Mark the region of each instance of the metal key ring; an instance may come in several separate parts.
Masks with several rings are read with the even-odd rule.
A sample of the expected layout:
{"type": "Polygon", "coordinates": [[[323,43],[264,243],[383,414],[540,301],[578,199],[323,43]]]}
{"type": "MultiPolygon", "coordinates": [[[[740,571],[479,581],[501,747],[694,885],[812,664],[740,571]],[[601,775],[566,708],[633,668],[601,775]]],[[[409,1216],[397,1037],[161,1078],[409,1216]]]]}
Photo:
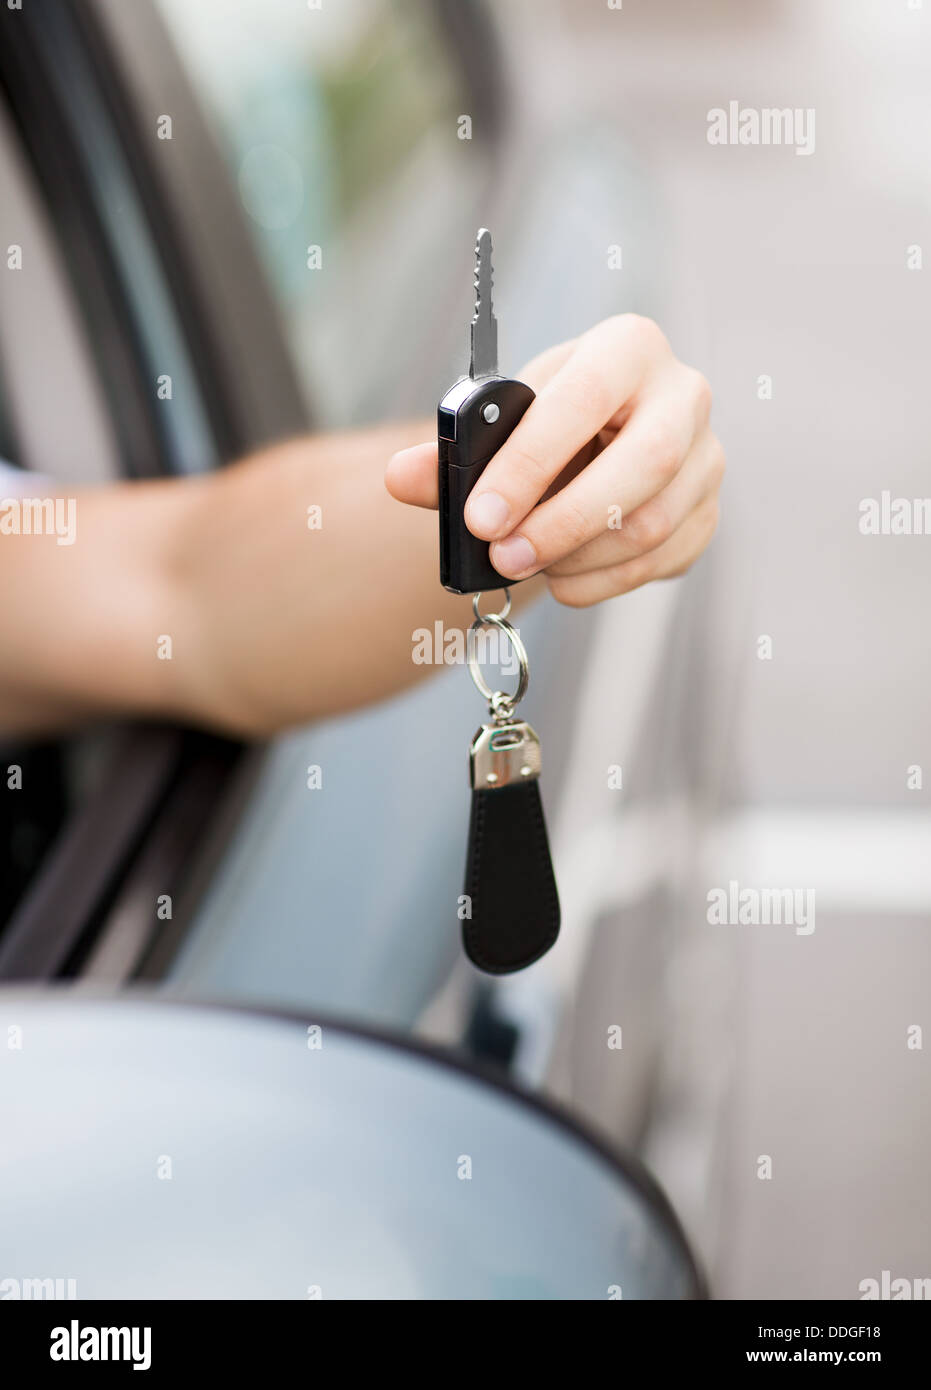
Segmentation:
{"type": "Polygon", "coordinates": [[[473,612],[476,620],[481,620],[486,619],[491,620],[495,618],[506,619],[511,611],[511,597],[510,590],[507,586],[503,586],[503,591],[505,595],[505,604],[503,609],[497,613],[483,615],[479,610],[479,602],[482,596],[482,591],[475,593],[472,599],[473,612]]]}
{"type": "Polygon", "coordinates": [[[516,629],[499,614],[485,614],[477,617],[470,627],[467,645],[467,663],[471,677],[480,694],[487,700],[495,713],[509,714],[525,694],[529,683],[529,661],[525,647],[516,629]],[[487,626],[495,626],[510,642],[519,662],[520,672],[517,689],[511,694],[501,691],[492,691],[485,680],[477,659],[472,634],[487,626]]]}

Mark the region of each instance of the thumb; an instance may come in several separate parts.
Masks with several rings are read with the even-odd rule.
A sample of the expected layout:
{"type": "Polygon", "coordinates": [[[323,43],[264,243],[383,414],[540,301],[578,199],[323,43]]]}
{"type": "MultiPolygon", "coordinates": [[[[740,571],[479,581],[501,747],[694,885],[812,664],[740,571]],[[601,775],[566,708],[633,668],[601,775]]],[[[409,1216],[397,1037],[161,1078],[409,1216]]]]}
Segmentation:
{"type": "Polygon", "coordinates": [[[425,508],[436,509],[438,505],[438,485],[437,472],[438,464],[437,443],[428,442],[401,450],[391,457],[386,467],[385,482],[388,491],[396,500],[411,505],[425,508]]]}

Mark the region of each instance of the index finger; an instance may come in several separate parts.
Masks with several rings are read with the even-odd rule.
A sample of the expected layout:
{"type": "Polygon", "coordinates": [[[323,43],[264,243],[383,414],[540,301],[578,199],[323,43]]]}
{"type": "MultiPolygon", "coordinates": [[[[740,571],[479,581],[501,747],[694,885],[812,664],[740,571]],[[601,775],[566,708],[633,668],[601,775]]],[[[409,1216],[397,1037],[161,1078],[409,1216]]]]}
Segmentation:
{"type": "Polygon", "coordinates": [[[470,531],[479,538],[491,540],[508,535],[532,509],[570,461],[585,446],[638,389],[647,371],[643,353],[634,342],[635,324],[628,316],[607,320],[580,338],[570,356],[540,391],[509,438],[486,467],[466,503],[465,519],[470,531]]]}

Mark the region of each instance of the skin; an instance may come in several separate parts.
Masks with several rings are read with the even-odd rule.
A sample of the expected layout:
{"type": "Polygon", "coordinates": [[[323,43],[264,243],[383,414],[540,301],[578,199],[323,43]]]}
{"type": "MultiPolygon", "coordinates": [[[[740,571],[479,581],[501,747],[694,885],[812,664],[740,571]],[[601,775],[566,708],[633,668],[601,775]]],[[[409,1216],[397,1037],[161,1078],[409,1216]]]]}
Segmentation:
{"type": "MultiPolygon", "coordinates": [[[[250,739],[390,696],[436,669],[411,661],[414,629],[469,626],[471,600],[447,594],[438,586],[436,522],[424,509],[436,508],[436,443],[409,445],[428,425],[397,425],[285,442],[208,477],[113,485],[77,494],[77,543],[59,548],[51,536],[0,536],[0,591],[16,596],[0,608],[0,731],[38,735],[111,715],[179,719],[250,739]],[[322,527],[308,529],[307,507],[322,507],[322,527]],[[158,659],[159,639],[171,637],[171,659],[158,659]]],[[[710,390],[701,374],[679,363],[654,323],[623,315],[539,356],[520,375],[538,394],[522,422],[486,469],[467,506],[466,521],[476,535],[493,542],[493,563],[508,577],[535,576],[512,592],[518,612],[547,585],[557,601],[583,607],[686,570],[705,548],[715,528],[724,454],[709,426],[710,390]],[[481,498],[490,492],[501,498],[496,514],[481,498]]]]}

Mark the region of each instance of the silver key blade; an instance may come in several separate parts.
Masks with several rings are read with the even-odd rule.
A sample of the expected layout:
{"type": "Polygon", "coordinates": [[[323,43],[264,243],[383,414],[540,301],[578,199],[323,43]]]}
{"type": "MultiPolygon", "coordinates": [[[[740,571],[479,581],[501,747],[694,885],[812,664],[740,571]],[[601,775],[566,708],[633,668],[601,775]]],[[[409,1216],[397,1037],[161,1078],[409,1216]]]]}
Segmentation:
{"type": "Polygon", "coordinates": [[[492,303],[492,241],[490,231],[484,227],[478,231],[476,246],[475,284],[476,294],[475,310],[471,325],[471,352],[470,375],[473,379],[496,374],[498,366],[497,345],[497,326],[492,303]]]}

